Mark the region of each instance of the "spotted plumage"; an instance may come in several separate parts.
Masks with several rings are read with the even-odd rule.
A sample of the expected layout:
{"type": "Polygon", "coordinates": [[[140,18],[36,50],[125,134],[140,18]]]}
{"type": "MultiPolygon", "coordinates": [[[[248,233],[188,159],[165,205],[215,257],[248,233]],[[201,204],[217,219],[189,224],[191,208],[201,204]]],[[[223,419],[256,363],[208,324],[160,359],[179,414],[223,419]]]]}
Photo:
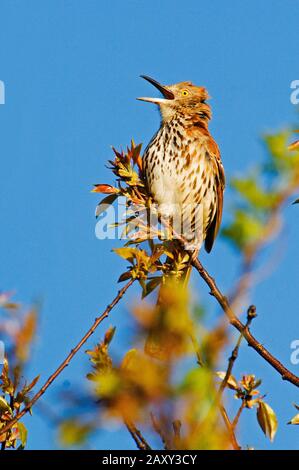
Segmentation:
{"type": "Polygon", "coordinates": [[[158,210],[161,215],[172,220],[175,231],[184,237],[187,249],[199,250],[204,240],[206,251],[211,251],[221,221],[225,180],[223,168],[218,147],[208,131],[208,123],[211,116],[210,106],[206,102],[208,95],[205,88],[195,86],[190,82],[182,82],[175,85],[163,86],[149,77],[143,77],[161,91],[164,98],[139,98],[145,101],[149,101],[159,105],[162,118],[160,128],[147,147],[143,155],[144,175],[148,189],[158,206],[158,210]]]}

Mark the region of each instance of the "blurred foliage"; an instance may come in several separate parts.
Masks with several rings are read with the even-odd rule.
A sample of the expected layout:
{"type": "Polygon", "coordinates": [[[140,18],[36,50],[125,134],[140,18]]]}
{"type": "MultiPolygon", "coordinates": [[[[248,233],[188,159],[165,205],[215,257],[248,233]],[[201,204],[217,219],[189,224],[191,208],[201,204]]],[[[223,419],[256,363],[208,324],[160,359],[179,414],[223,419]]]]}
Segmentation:
{"type": "MultiPolygon", "coordinates": [[[[217,380],[213,369],[208,365],[198,368],[196,349],[193,338],[197,331],[187,290],[179,283],[169,280],[161,287],[159,305],[146,302],[138,303],[131,311],[137,325],[133,348],[124,353],[123,357],[116,361],[111,353],[113,343],[116,339],[115,328],[110,327],[105,334],[103,341],[87,352],[90,360],[91,370],[87,376],[91,384],[91,399],[101,416],[98,426],[105,421],[105,427],[118,423],[136,423],[151,434],[156,433],[161,440],[161,445],[167,448],[190,449],[198,448],[209,449],[230,448],[230,443],[228,434],[215,403],[217,399],[217,380]],[[162,361],[146,353],[141,346],[144,339],[154,331],[158,331],[165,343],[168,354],[162,361]]],[[[74,406],[74,415],[71,422],[77,422],[77,405],[75,401],[74,406]]],[[[203,337],[207,332],[201,332],[203,337]]],[[[215,344],[211,344],[211,351],[215,344]]],[[[209,339],[205,338],[206,345],[209,339]]]]}
{"type": "Polygon", "coordinates": [[[266,160],[255,168],[254,172],[250,171],[248,175],[232,178],[231,185],[234,192],[235,200],[231,220],[222,230],[222,235],[241,253],[246,257],[252,257],[255,251],[272,237],[278,228],[275,223],[275,219],[285,204],[289,202],[299,187],[299,150],[297,142],[289,145],[292,131],[286,131],[275,134],[263,136],[266,150],[266,160]]]}
{"type": "MultiPolygon", "coordinates": [[[[93,193],[106,195],[96,208],[96,216],[100,217],[119,197],[126,197],[126,212],[124,218],[114,224],[121,227],[125,241],[123,246],[113,251],[127,263],[118,281],[136,280],[141,288],[141,299],[135,302],[130,312],[136,333],[128,350],[116,354],[114,346],[118,332],[110,326],[101,342],[88,351],[89,367],[87,378],[88,391],[78,385],[59,401],[68,412],[59,416],[57,423],[61,445],[66,446],[86,447],[92,432],[125,425],[140,448],[144,431],[159,448],[174,449],[227,449],[239,447],[236,437],[243,409],[255,410],[258,425],[270,440],[274,439],[278,424],[276,415],[259,390],[261,383],[253,374],[243,376],[238,381],[232,374],[228,377],[223,396],[219,391],[227,372],[219,370],[219,365],[234,345],[225,322],[221,321],[207,328],[205,307],[192,303],[187,286],[190,263],[189,256],[176,241],[171,229],[161,221],[144,183],[142,172],[141,146],[132,142],[125,152],[113,149],[114,159],[109,162],[111,171],[116,179],[115,185],[105,184],[94,185],[93,193]],[[231,415],[235,411],[231,401],[240,406],[231,420],[225,408],[228,401],[231,415]]],[[[259,251],[280,231],[283,207],[294,200],[299,191],[299,140],[290,144],[292,130],[264,136],[266,153],[264,162],[231,181],[233,203],[228,222],[222,230],[223,237],[236,249],[242,263],[249,271],[259,251]]],[[[23,378],[29,360],[36,327],[36,314],[34,310],[26,311],[10,300],[10,295],[0,294],[1,314],[0,331],[6,347],[6,355],[0,378],[0,429],[15,416],[22,406],[27,403],[38,378],[28,382],[23,378]]],[[[22,422],[18,422],[0,440],[2,448],[24,448],[27,440],[27,430],[22,422]]],[[[290,424],[299,424],[298,414],[291,419],[290,424]]]]}
{"type": "MultiPolygon", "coordinates": [[[[30,359],[30,350],[35,336],[37,316],[37,313],[35,309],[24,310],[20,305],[12,301],[10,293],[2,293],[0,296],[0,305],[1,309],[0,318],[0,338],[5,346],[5,353],[4,362],[0,378],[0,430],[19,412],[22,405],[26,405],[29,401],[29,396],[40,376],[35,377],[32,381],[28,382],[24,379],[24,375],[27,363],[30,359]]],[[[14,425],[10,431],[0,436],[0,443],[2,450],[10,448],[24,449],[27,439],[27,430],[25,426],[21,421],[14,425]]]]}
{"type": "MultiPolygon", "coordinates": [[[[221,429],[214,379],[218,363],[230,340],[226,327],[221,323],[209,331],[192,320],[186,321],[186,297],[177,298],[189,263],[189,255],[183,252],[173,239],[171,231],[162,224],[154,223],[146,217],[150,209],[154,211],[153,202],[147,193],[142,174],[142,163],[139,158],[141,146],[137,146],[132,142],[126,153],[114,150],[116,158],[111,163],[112,170],[117,179],[117,187],[95,186],[94,192],[113,193],[114,199],[125,195],[128,212],[122,223],[127,240],[124,247],[116,249],[116,253],[130,263],[127,270],[120,277],[119,281],[137,279],[141,285],[143,298],[159,287],[157,305],[138,304],[133,311],[141,331],[140,336],[145,343],[146,363],[144,354],[135,350],[128,353],[138,364],[135,370],[150,370],[151,362],[159,358],[166,369],[150,376],[154,386],[154,377],[163,377],[167,383],[172,385],[169,369],[178,368],[182,357],[190,357],[191,349],[197,360],[197,366],[190,365],[174,393],[171,386],[166,394],[162,387],[157,387],[160,404],[166,400],[180,403],[180,415],[167,420],[167,437],[175,446],[171,432],[171,420],[180,422],[185,432],[184,441],[185,448],[214,448],[215,441],[207,439],[208,432],[202,419],[204,409],[214,429],[221,429]],[[148,336],[155,339],[148,348],[148,336]],[[141,247],[143,243],[148,243],[148,249],[141,247]],[[200,428],[205,429],[204,434],[199,433],[200,428]],[[193,389],[197,398],[193,400],[193,389]],[[186,337],[190,342],[187,348],[186,337]],[[191,428],[196,429],[193,436],[191,428]],[[182,335],[185,339],[182,344],[182,335]]],[[[299,152],[298,143],[289,144],[293,131],[284,131],[276,134],[263,136],[266,153],[264,162],[242,175],[231,179],[234,201],[229,222],[222,228],[222,235],[239,253],[245,267],[243,275],[250,270],[259,251],[279,232],[283,207],[291,201],[299,186],[299,152]]],[[[238,381],[231,377],[226,385],[235,390],[235,398],[241,400],[240,415],[244,408],[256,408],[258,425],[272,441],[278,428],[276,415],[257,389],[260,384],[251,374],[238,381]]],[[[144,414],[148,406],[153,406],[152,397],[142,393],[147,398],[140,403],[136,402],[136,393],[131,388],[129,395],[133,401],[131,419],[144,423],[144,414]]],[[[110,392],[117,391],[117,396],[126,380],[107,358],[111,368],[109,374],[110,392]]],[[[228,425],[216,447],[225,448],[229,444],[228,435],[234,428],[229,429],[229,419],[228,425]]],[[[165,415],[160,411],[160,419],[165,425],[165,415]]],[[[108,400],[114,411],[115,403],[108,400]]],[[[224,380],[224,372],[217,374],[224,380]]],[[[243,293],[237,288],[237,296],[243,293]]],[[[171,409],[176,409],[176,405],[172,403],[171,409]]],[[[130,403],[130,397],[123,401],[130,403]]],[[[236,416],[235,426],[240,417],[236,416]]],[[[161,429],[160,424],[153,429],[161,429]]]]}

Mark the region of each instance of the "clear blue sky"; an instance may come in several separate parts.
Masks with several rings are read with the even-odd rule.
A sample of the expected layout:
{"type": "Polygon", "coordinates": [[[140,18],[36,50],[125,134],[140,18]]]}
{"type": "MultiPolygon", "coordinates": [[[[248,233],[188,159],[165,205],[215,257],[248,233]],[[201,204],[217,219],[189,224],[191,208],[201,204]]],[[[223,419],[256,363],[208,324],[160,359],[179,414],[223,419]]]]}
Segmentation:
{"type": "MultiPolygon", "coordinates": [[[[19,300],[42,299],[43,307],[31,375],[43,371],[43,380],[51,373],[94,318],[114,296],[116,280],[124,265],[110,250],[115,243],[96,240],[94,210],[97,198],[88,192],[93,182],[113,182],[105,162],[111,155],[110,146],[126,145],[133,136],[136,142],[147,142],[158,126],[158,115],[153,106],[135,101],[135,97],[148,94],[150,87],[138,77],[142,72],[166,83],[188,80],[207,87],[212,97],[213,119],[211,129],[220,146],[228,178],[264,158],[259,138],[263,131],[278,129],[296,120],[295,108],[290,102],[290,81],[299,79],[298,62],[298,2],[290,0],[214,1],[191,0],[187,2],[165,1],[26,0],[0,0],[0,79],[6,84],[6,104],[0,106],[1,197],[0,202],[1,226],[1,253],[0,274],[2,290],[16,289],[19,300]]],[[[282,263],[279,270],[255,289],[254,301],[260,313],[253,330],[267,347],[298,374],[299,366],[290,365],[290,341],[299,338],[298,321],[298,212],[292,207],[286,211],[287,225],[282,263]]],[[[286,383],[253,352],[243,345],[239,371],[255,372],[264,379],[262,390],[269,393],[268,401],[277,411],[281,427],[272,447],[256,427],[254,413],[245,413],[242,441],[259,448],[298,448],[298,428],[283,425],[295,413],[290,403],[298,401],[298,390],[286,383]]],[[[236,260],[229,246],[219,240],[211,255],[203,257],[206,266],[217,278],[222,288],[228,287],[236,269],[236,260]]],[[[30,431],[28,448],[53,448],[54,430],[36,413],[26,419],[30,431]]],[[[93,443],[96,448],[133,447],[127,433],[102,433],[93,443]]],[[[75,385],[86,369],[86,356],[81,352],[57,382],[61,386],[66,380],[75,385]]],[[[110,317],[111,322],[120,328],[128,324],[124,305],[129,305],[129,300],[110,317]]],[[[197,296],[209,302],[206,287],[200,282],[196,282],[197,296]]],[[[58,396],[51,390],[45,398],[54,400],[58,396]]],[[[93,345],[103,329],[88,344],[93,345]]],[[[227,199],[224,206],[228,210],[231,201],[227,199]]]]}

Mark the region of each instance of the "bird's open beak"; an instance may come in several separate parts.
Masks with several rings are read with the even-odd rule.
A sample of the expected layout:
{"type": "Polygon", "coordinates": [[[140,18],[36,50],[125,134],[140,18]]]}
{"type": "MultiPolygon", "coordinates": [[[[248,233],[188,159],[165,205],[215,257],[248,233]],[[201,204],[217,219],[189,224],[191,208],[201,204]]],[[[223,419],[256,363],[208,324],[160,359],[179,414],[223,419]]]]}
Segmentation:
{"type": "Polygon", "coordinates": [[[173,100],[174,99],[174,95],[172,91],[171,91],[166,87],[161,85],[160,83],[153,79],[147,76],[143,75],[140,76],[143,78],[153,85],[161,92],[164,97],[165,98],[157,98],[141,97],[136,99],[140,100],[157,104],[165,103],[169,100],[173,100]]]}

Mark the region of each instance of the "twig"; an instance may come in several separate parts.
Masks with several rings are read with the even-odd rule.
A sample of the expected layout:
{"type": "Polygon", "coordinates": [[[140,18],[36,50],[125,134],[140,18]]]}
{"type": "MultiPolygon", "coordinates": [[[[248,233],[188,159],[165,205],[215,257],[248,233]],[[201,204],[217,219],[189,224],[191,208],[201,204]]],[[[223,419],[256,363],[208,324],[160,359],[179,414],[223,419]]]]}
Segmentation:
{"type": "MultiPolygon", "coordinates": [[[[228,361],[228,365],[225,376],[220,385],[218,395],[218,399],[221,400],[221,397],[230,377],[231,376],[233,367],[236,360],[238,356],[240,346],[244,335],[244,331],[242,331],[228,361]]],[[[247,315],[247,321],[244,327],[244,330],[248,329],[252,321],[256,316],[256,307],[252,305],[248,308],[247,315]]]]}
{"type": "Polygon", "coordinates": [[[125,424],[128,430],[136,444],[137,448],[140,450],[151,450],[150,446],[145,439],[139,429],[137,429],[135,425],[131,422],[125,420],[125,424]]]}
{"type": "Polygon", "coordinates": [[[192,264],[209,287],[210,289],[210,293],[218,302],[228,317],[230,324],[236,328],[244,337],[250,347],[251,347],[277,371],[281,375],[282,379],[287,381],[299,387],[299,377],[294,374],[290,371],[261,344],[257,340],[237,317],[231,308],[227,299],[221,292],[216,284],[215,280],[212,278],[202,265],[198,259],[192,258],[192,264]]]}
{"type": "Polygon", "coordinates": [[[201,368],[204,364],[204,362],[201,356],[200,348],[198,343],[194,335],[191,332],[190,336],[191,340],[194,350],[196,358],[197,365],[198,364],[201,368]]]}
{"type": "Polygon", "coordinates": [[[180,448],[181,438],[181,430],[182,424],[180,420],[176,420],[172,423],[174,434],[174,440],[176,448],[180,448]]]}
{"type": "Polygon", "coordinates": [[[150,413],[153,426],[154,429],[161,439],[165,450],[169,450],[171,449],[171,445],[169,442],[167,437],[166,437],[164,432],[160,425],[159,421],[158,421],[153,413],[150,413]]]}
{"type": "MultiPolygon", "coordinates": [[[[188,252],[191,258],[191,265],[197,270],[199,274],[209,287],[210,289],[210,293],[218,302],[227,316],[230,323],[233,326],[242,334],[250,347],[251,347],[277,371],[281,375],[282,379],[291,383],[298,387],[299,387],[299,377],[294,374],[290,371],[276,358],[250,333],[249,328],[245,328],[245,326],[237,317],[231,307],[227,297],[222,294],[215,281],[209,274],[196,256],[197,251],[192,253],[188,252]]],[[[184,249],[186,243],[185,239],[173,230],[173,235],[181,244],[184,249]]],[[[161,219],[163,224],[169,227],[168,223],[165,219],[161,219]]]]}
{"type": "Polygon", "coordinates": [[[246,401],[244,400],[242,400],[242,402],[234,419],[232,423],[232,427],[235,432],[235,430],[242,412],[246,405],[246,401]]]}
{"type": "MultiPolygon", "coordinates": [[[[228,361],[228,365],[225,376],[220,385],[217,397],[218,406],[219,406],[222,417],[229,432],[232,444],[235,450],[240,450],[241,448],[237,441],[235,434],[235,430],[239,419],[244,407],[244,401],[243,401],[232,424],[223,405],[221,401],[224,390],[231,376],[234,364],[238,356],[239,350],[243,337],[243,331],[240,335],[228,361]]],[[[244,329],[248,329],[252,321],[256,316],[256,310],[255,306],[251,305],[248,309],[247,314],[247,321],[244,329]]]]}
{"type": "Polygon", "coordinates": [[[26,406],[5,426],[0,430],[0,435],[4,434],[11,429],[13,425],[19,421],[32,407],[54,381],[69,364],[75,355],[85,343],[94,332],[99,325],[103,320],[107,318],[110,312],[116,305],[121,299],[125,293],[135,280],[130,279],[127,283],[118,293],[111,303],[107,307],[104,312],[100,316],[96,318],[93,324],[75,347],[71,351],[69,354],[51,376],[47,380],[38,392],[34,396],[26,406]]]}
{"type": "Polygon", "coordinates": [[[219,408],[225,424],[229,432],[232,445],[233,445],[234,450],[240,450],[241,448],[241,446],[239,445],[235,435],[234,428],[231,422],[223,405],[221,404],[220,403],[219,408]]]}

